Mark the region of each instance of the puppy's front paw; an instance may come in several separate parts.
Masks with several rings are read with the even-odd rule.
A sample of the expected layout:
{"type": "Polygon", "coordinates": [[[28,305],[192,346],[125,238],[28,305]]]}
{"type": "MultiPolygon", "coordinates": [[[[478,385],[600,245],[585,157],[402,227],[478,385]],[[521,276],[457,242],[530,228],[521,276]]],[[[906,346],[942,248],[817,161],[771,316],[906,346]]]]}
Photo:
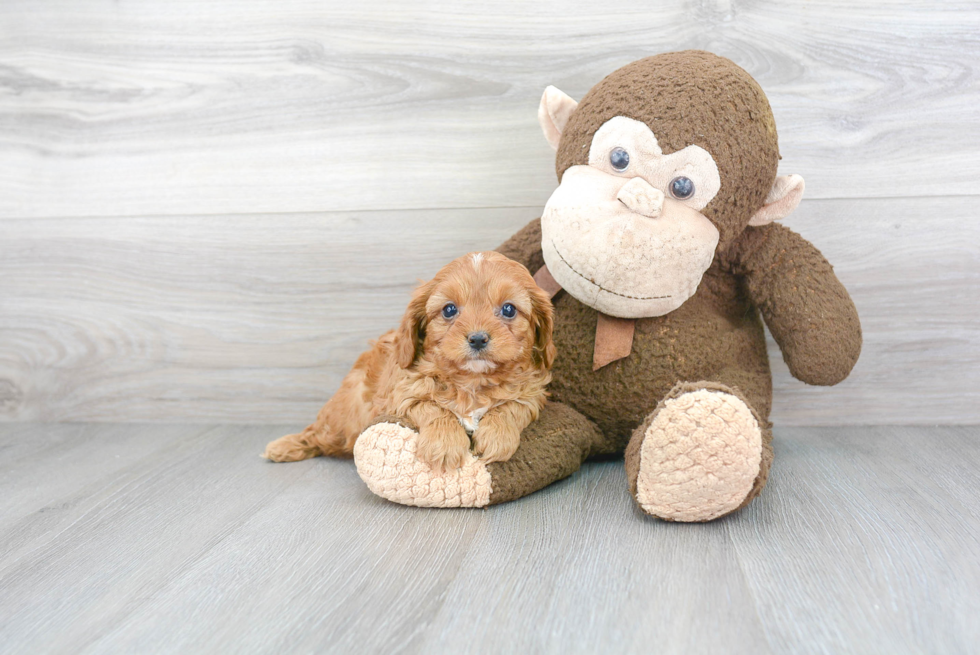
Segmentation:
{"type": "Polygon", "coordinates": [[[513,428],[505,426],[499,426],[491,424],[481,424],[473,434],[473,452],[485,463],[508,461],[515,453],[520,443],[520,432],[513,428]]]}
{"type": "Polygon", "coordinates": [[[416,455],[420,461],[428,465],[437,473],[454,470],[464,465],[469,455],[470,440],[464,429],[457,421],[438,421],[420,428],[416,455]]]}

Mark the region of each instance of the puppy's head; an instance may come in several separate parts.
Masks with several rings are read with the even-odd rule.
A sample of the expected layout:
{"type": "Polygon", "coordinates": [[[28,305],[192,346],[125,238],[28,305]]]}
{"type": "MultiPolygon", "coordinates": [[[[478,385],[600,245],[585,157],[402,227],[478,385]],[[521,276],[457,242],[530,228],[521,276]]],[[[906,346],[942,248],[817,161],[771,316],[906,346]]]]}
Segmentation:
{"type": "Polygon", "coordinates": [[[399,328],[395,353],[401,366],[407,368],[422,354],[441,367],[479,374],[505,370],[523,364],[528,368],[549,369],[556,354],[552,341],[553,313],[550,299],[536,284],[525,267],[496,252],[480,252],[466,255],[451,262],[438,272],[434,278],[417,289],[399,328]]]}

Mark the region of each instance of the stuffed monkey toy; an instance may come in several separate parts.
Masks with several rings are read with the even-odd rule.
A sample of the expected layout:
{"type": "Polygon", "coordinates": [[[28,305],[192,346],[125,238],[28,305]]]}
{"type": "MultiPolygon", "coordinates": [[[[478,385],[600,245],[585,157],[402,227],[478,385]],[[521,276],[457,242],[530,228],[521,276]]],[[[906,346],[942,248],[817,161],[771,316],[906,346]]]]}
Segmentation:
{"type": "Polygon", "coordinates": [[[708,521],[741,509],[763,490],[773,459],[770,415],[772,386],[762,321],[768,326],[793,376],[812,385],[833,385],[845,379],[858,359],[862,340],[857,310],[827,261],[812,244],[777,222],[791,213],[801,200],[805,184],[799,175],[777,176],[777,132],[769,103],[760,86],[735,63],[704,51],[661,54],[631,63],[604,78],[578,103],[553,87],[545,89],[538,115],[546,138],[555,149],[559,183],[542,214],[497,249],[527,267],[555,305],[554,339],[557,350],[549,404],[523,434],[520,447],[510,460],[487,465],[474,457],[456,471],[436,474],[414,457],[415,430],[404,420],[385,416],[361,434],[354,448],[358,472],[374,493],[398,503],[422,506],[485,506],[520,498],[574,473],[586,459],[625,455],[628,490],[643,512],[670,521],[708,521]]]}

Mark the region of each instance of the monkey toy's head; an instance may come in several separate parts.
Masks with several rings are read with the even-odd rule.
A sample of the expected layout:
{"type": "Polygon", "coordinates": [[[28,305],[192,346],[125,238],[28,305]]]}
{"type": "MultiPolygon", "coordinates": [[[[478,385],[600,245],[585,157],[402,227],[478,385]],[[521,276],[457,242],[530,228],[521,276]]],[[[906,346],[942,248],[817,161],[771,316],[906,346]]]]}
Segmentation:
{"type": "Polygon", "coordinates": [[[606,314],[624,318],[660,316],[673,311],[693,295],[717,252],[722,252],[749,226],[761,226],[790,214],[802,198],[803,180],[798,176],[777,177],[778,150],[776,128],[768,100],[757,83],[735,63],[703,51],[685,51],[644,58],[615,71],[590,90],[579,104],[552,86],[545,89],[538,115],[547,139],[557,151],[556,167],[560,184],[547,203],[541,220],[544,261],[555,280],[578,300],[606,314]]]}

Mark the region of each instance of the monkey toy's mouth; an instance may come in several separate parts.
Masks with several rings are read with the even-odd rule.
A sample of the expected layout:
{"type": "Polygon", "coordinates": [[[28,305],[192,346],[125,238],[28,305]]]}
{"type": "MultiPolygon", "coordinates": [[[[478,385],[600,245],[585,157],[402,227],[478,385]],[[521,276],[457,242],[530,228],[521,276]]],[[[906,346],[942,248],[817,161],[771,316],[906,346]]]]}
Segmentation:
{"type": "Polygon", "coordinates": [[[644,297],[617,292],[606,288],[599,284],[592,278],[585,276],[569,263],[561,253],[552,239],[552,245],[556,254],[569,270],[586,282],[594,286],[597,290],[624,298],[635,300],[653,300],[668,299],[672,295],[650,296],[644,297]]]}
{"type": "Polygon", "coordinates": [[[640,318],[664,315],[678,308],[696,292],[704,273],[711,264],[719,233],[708,220],[693,212],[693,217],[674,214],[654,219],[625,210],[610,211],[611,201],[575,207],[549,205],[542,216],[542,254],[552,276],[571,295],[588,306],[608,315],[621,318],[640,318]]]}

